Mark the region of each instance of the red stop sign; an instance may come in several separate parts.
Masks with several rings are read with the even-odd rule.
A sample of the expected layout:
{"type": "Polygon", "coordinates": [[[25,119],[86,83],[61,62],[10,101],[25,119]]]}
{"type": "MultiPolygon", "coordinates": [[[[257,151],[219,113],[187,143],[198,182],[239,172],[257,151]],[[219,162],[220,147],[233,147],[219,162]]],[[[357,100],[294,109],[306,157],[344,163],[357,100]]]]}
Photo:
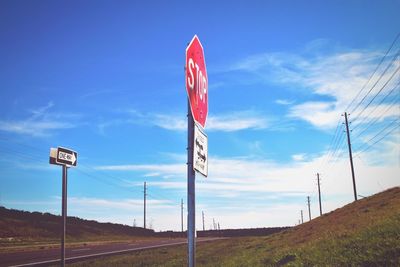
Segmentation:
{"type": "Polygon", "coordinates": [[[186,87],[193,116],[193,119],[197,122],[204,128],[206,122],[208,111],[208,80],[205,61],[204,56],[203,48],[196,34],[188,46],[186,50],[186,58],[185,71],[186,87]]]}

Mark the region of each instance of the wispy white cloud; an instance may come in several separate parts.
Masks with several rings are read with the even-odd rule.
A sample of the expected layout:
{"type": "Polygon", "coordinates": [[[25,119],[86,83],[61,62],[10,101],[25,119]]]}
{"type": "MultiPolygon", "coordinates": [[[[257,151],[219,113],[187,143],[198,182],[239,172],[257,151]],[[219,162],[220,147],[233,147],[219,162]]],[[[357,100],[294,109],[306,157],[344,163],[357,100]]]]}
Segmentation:
{"type": "MultiPolygon", "coordinates": [[[[268,123],[266,118],[260,115],[256,114],[251,114],[251,112],[245,111],[240,112],[233,112],[228,115],[209,115],[207,121],[207,131],[216,131],[229,132],[252,129],[255,130],[260,129],[264,129],[268,127],[268,123]]],[[[152,123],[162,128],[169,130],[183,131],[187,130],[187,123],[186,118],[181,116],[165,115],[155,115],[152,123]]]]}
{"type": "Polygon", "coordinates": [[[168,115],[154,114],[149,117],[149,121],[148,122],[157,126],[164,129],[176,131],[183,131],[187,129],[187,122],[185,118],[185,116],[173,115],[168,115]]]}
{"type": "MultiPolygon", "coordinates": [[[[322,101],[303,102],[290,107],[288,115],[293,118],[302,119],[319,128],[334,128],[339,116],[343,112],[367,81],[383,55],[382,51],[366,50],[343,50],[339,52],[308,52],[304,54],[276,53],[268,53],[252,55],[232,65],[227,71],[238,71],[250,73],[259,81],[286,85],[316,95],[328,97],[322,101]]],[[[367,88],[370,88],[376,83],[376,85],[359,109],[363,108],[393,74],[400,65],[400,61],[397,59],[380,81],[379,75],[375,75],[368,84],[367,88]]],[[[377,73],[382,73],[384,68],[391,62],[393,55],[389,56],[377,73]]],[[[387,86],[387,88],[393,87],[395,83],[399,81],[399,73],[393,79],[387,86]]],[[[284,105],[292,103],[282,100],[277,100],[276,103],[284,105]]],[[[362,100],[358,98],[356,102],[362,100]]]]}
{"type": "MultiPolygon", "coordinates": [[[[143,208],[143,199],[111,198],[76,197],[72,196],[68,198],[68,203],[69,215],[83,217],[81,218],[96,220],[102,222],[109,222],[120,223],[128,225],[136,224],[136,226],[143,227],[143,218],[142,214],[143,208]]],[[[171,200],[157,199],[153,199],[149,197],[146,201],[147,215],[147,228],[157,228],[157,230],[164,230],[171,229],[171,225],[176,225],[176,220],[179,216],[179,206],[171,200]]]]}
{"type": "Polygon", "coordinates": [[[249,111],[243,111],[239,112],[232,112],[227,115],[223,115],[215,116],[213,115],[209,116],[207,123],[207,131],[222,131],[229,132],[250,129],[256,130],[259,129],[264,129],[268,128],[269,124],[267,116],[259,114],[249,111]]]}
{"type": "MultiPolygon", "coordinates": [[[[207,121],[207,131],[215,131],[230,132],[244,130],[254,130],[265,129],[269,127],[270,118],[264,114],[253,111],[246,110],[242,111],[235,111],[228,113],[230,114],[209,115],[207,121]]],[[[126,113],[130,116],[124,119],[120,119],[103,122],[98,124],[98,128],[101,133],[104,133],[106,128],[128,123],[129,124],[152,125],[164,129],[174,131],[187,131],[187,122],[186,115],[149,113],[142,113],[135,110],[130,110],[126,113]]]]}
{"type": "Polygon", "coordinates": [[[308,122],[313,125],[323,129],[329,129],[336,125],[337,122],[340,117],[340,111],[336,108],[335,103],[329,102],[307,102],[302,104],[296,105],[291,108],[288,116],[294,118],[300,118],[308,122]]]}
{"type": "MultiPolygon", "coordinates": [[[[284,192],[289,193],[295,193],[302,192],[305,194],[314,191],[314,183],[312,178],[321,168],[328,159],[326,154],[317,157],[303,154],[293,155],[293,161],[285,164],[261,159],[247,158],[228,159],[215,157],[211,157],[209,163],[209,176],[204,181],[202,178],[197,186],[201,192],[212,192],[229,195],[234,192],[241,193],[254,193],[271,192],[280,193],[284,192]]],[[[149,174],[157,173],[151,182],[153,186],[169,189],[183,189],[187,186],[184,179],[186,176],[186,166],[185,161],[177,164],[155,165],[136,165],[102,166],[96,167],[96,169],[103,170],[119,170],[143,172],[149,174]],[[170,179],[155,179],[158,177],[163,178],[167,177],[170,179]]],[[[358,169],[362,170],[364,179],[368,179],[371,181],[378,181],[382,176],[378,174],[378,170],[386,174],[385,182],[388,187],[396,185],[397,181],[396,174],[400,166],[392,165],[381,165],[373,166],[361,160],[356,160],[358,169]]],[[[346,172],[342,170],[348,170],[348,160],[346,158],[333,162],[329,162],[329,166],[333,167],[328,176],[332,179],[329,185],[330,194],[341,194],[348,183],[346,172]]],[[[392,157],[396,157],[396,151],[392,150],[391,154],[386,156],[382,153],[381,158],[392,157]]],[[[369,192],[377,189],[373,186],[367,187],[362,189],[369,192]]],[[[361,157],[366,159],[368,154],[362,152],[361,157]]]]}
{"type": "MultiPolygon", "coordinates": [[[[320,172],[322,181],[321,186],[323,201],[323,211],[328,212],[354,200],[348,157],[344,156],[337,159],[330,158],[327,152],[317,155],[313,155],[302,153],[292,155],[292,161],[285,163],[259,158],[246,157],[234,158],[224,158],[211,156],[209,160],[209,177],[196,179],[197,194],[203,200],[199,202],[198,210],[206,210],[206,220],[215,217],[225,227],[253,227],[289,225],[297,221],[300,210],[306,207],[301,201],[305,202],[306,196],[310,196],[314,204],[317,200],[316,189],[316,173],[320,172]],[[232,220],[239,217],[251,216],[245,221],[232,220]],[[259,215],[267,212],[272,215],[268,216],[259,215]],[[212,196],[212,201],[206,199],[212,196]]],[[[399,186],[398,175],[400,168],[399,155],[400,145],[399,141],[400,135],[396,133],[372,150],[357,154],[354,160],[358,193],[362,195],[370,195],[394,186],[399,186]],[[381,160],[377,162],[377,152],[381,160]]],[[[174,162],[170,164],[140,164],[101,166],[94,167],[98,170],[136,172],[148,177],[148,185],[156,192],[163,192],[174,191],[185,192],[187,187],[185,155],[164,153],[166,157],[174,162]]],[[[82,207],[82,213],[91,210],[95,213],[90,216],[97,219],[103,215],[103,221],[112,220],[104,216],[104,209],[122,210],[120,222],[130,223],[133,219],[125,216],[123,211],[141,212],[142,206],[142,200],[114,200],[85,198],[75,199],[74,208],[82,207]],[[102,212],[93,211],[93,207],[102,207],[102,212]]],[[[157,214],[156,218],[164,218],[154,222],[156,228],[165,230],[170,229],[175,219],[179,216],[177,203],[173,203],[166,200],[152,203],[153,213],[157,214]]],[[[318,214],[317,206],[313,205],[311,214],[318,214]]],[[[138,186],[136,181],[127,181],[127,185],[138,186]]],[[[348,155],[343,150],[339,154],[348,155]]]]}
{"type": "Polygon", "coordinates": [[[42,137],[49,136],[57,130],[67,129],[76,127],[76,124],[66,121],[69,115],[56,114],[49,111],[54,105],[54,102],[49,102],[46,106],[40,107],[36,109],[30,110],[31,115],[25,119],[17,120],[0,120],[0,130],[3,131],[19,134],[23,134],[32,136],[37,137],[42,137]],[[63,122],[60,122],[62,118],[63,122]]]}
{"type": "Polygon", "coordinates": [[[291,100],[283,99],[278,99],[274,102],[280,105],[291,105],[296,101],[291,100]]]}
{"type": "MultiPolygon", "coordinates": [[[[68,200],[70,205],[83,207],[84,206],[88,207],[93,206],[104,208],[122,209],[129,210],[139,210],[143,209],[143,199],[108,199],[100,198],[78,197],[69,197],[68,200]]],[[[169,207],[172,201],[168,200],[160,200],[148,199],[147,202],[150,205],[160,207],[169,207]]]]}
{"type": "Polygon", "coordinates": [[[25,134],[38,137],[42,137],[51,135],[51,132],[55,130],[66,129],[75,127],[75,125],[71,123],[64,123],[53,121],[37,121],[21,120],[19,121],[0,121],[0,130],[20,134],[25,134]]]}
{"type": "Polygon", "coordinates": [[[185,164],[157,164],[137,165],[131,164],[133,165],[117,165],[99,166],[95,167],[96,170],[111,171],[133,171],[144,172],[144,176],[149,177],[153,177],[160,176],[164,177],[177,176],[182,176],[186,171],[185,164]]]}
{"type": "Polygon", "coordinates": [[[296,154],[292,155],[292,159],[295,161],[303,161],[305,160],[307,155],[304,153],[299,153],[301,154],[296,154]]]}

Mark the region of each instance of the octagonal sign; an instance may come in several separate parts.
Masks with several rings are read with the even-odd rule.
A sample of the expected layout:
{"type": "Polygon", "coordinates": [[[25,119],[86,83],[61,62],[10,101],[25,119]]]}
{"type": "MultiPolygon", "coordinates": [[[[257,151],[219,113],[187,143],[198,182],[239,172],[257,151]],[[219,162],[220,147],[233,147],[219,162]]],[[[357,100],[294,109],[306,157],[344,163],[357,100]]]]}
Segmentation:
{"type": "Polygon", "coordinates": [[[196,34],[188,46],[186,50],[186,59],[185,70],[186,88],[187,92],[193,117],[194,120],[204,128],[205,128],[206,121],[208,112],[208,80],[205,61],[203,48],[196,34]]]}

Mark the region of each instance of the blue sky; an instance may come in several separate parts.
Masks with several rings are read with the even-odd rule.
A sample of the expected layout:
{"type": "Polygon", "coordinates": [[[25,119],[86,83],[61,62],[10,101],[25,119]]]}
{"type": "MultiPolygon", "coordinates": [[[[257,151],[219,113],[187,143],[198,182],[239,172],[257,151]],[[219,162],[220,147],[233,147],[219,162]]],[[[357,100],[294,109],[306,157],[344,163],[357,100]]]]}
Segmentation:
{"type": "Polygon", "coordinates": [[[399,185],[400,162],[399,101],[399,24],[400,1],[188,1],[67,1],[0,1],[0,142],[0,205],[24,210],[60,213],[61,168],[47,164],[50,147],[64,146],[78,151],[78,167],[69,170],[68,215],[127,224],[143,225],[142,204],[144,180],[148,185],[148,221],[155,230],[180,230],[180,199],[186,200],[186,123],[187,101],[184,76],[185,50],[194,34],[198,35],[204,47],[209,83],[209,113],[206,128],[209,140],[209,178],[197,177],[197,226],[201,229],[201,210],[206,214],[206,228],[210,227],[213,217],[224,228],[255,227],[292,225],[298,222],[301,210],[306,210],[306,196],[311,196],[313,218],[318,212],[316,173],[321,173],[324,212],[333,210],[353,200],[351,176],[342,123],[344,110],[350,112],[357,188],[360,195],[368,195],[399,185]]]}

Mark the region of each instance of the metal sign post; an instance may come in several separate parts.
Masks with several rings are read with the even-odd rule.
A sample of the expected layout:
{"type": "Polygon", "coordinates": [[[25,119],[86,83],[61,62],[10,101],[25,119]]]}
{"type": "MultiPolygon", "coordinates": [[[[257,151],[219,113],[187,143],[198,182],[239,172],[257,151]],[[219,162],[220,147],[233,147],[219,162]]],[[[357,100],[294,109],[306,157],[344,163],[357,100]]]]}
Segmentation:
{"type": "Polygon", "coordinates": [[[77,152],[71,150],[66,148],[59,147],[57,148],[50,148],[50,154],[49,163],[54,165],[58,165],[62,166],[62,203],[61,207],[62,211],[61,246],[61,266],[65,267],[65,252],[66,230],[67,206],[67,171],[68,167],[77,166],[77,152]]]}
{"type": "Polygon", "coordinates": [[[187,165],[188,187],[188,198],[187,202],[188,212],[188,228],[187,232],[188,244],[188,267],[195,267],[195,176],[195,172],[193,168],[193,155],[194,133],[194,122],[193,117],[191,111],[190,104],[188,101],[188,144],[187,165]]]}
{"type": "Polygon", "coordinates": [[[188,96],[188,110],[187,114],[188,120],[187,170],[188,182],[188,199],[187,203],[188,211],[188,229],[187,233],[188,245],[188,267],[195,267],[195,240],[196,236],[195,219],[195,185],[196,171],[198,171],[207,177],[208,171],[207,137],[205,133],[198,128],[198,123],[204,130],[208,112],[208,81],[205,61],[204,56],[203,48],[196,34],[186,49],[185,78],[186,89],[188,96]],[[195,120],[197,124],[195,132],[195,120]]]}
{"type": "Polygon", "coordinates": [[[62,230],[61,249],[61,266],[65,267],[65,243],[66,227],[67,207],[67,166],[63,164],[62,169],[62,230]]]}

